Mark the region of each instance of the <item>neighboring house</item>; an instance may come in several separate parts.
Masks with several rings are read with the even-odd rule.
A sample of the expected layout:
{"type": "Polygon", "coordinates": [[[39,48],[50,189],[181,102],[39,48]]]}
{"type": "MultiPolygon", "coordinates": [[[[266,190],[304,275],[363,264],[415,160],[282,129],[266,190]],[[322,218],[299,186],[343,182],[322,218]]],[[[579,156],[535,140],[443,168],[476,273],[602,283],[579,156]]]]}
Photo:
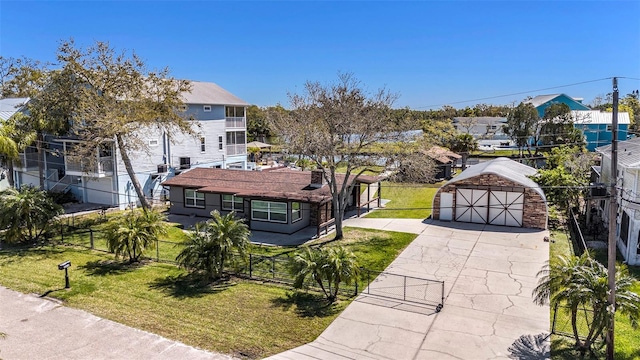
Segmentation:
{"type": "MultiPolygon", "coordinates": [[[[618,173],[617,184],[618,213],[616,225],[617,245],[624,258],[629,265],[640,265],[640,249],[639,245],[640,231],[640,137],[629,140],[619,142],[617,155],[618,159],[617,169],[618,173]]],[[[602,155],[599,182],[608,186],[612,183],[611,168],[611,144],[595,150],[602,155]]],[[[608,216],[609,212],[609,199],[605,197],[595,207],[596,212],[607,226],[609,222],[608,216]]]]}
{"type": "Polygon", "coordinates": [[[446,183],[436,192],[433,202],[433,218],[437,220],[454,221],[529,228],[547,228],[548,210],[544,193],[538,184],[527,177],[536,174],[536,169],[506,158],[501,157],[469,167],[460,174],[446,183]]]}
{"type": "MultiPolygon", "coordinates": [[[[192,116],[199,127],[193,126],[198,136],[194,137],[181,134],[167,134],[148,129],[140,129],[147,137],[149,152],[140,151],[130,153],[133,167],[146,196],[153,200],[162,200],[167,194],[159,183],[185,170],[194,167],[213,167],[247,169],[246,144],[246,108],[249,104],[214,83],[198,82],[193,81],[191,92],[183,93],[184,109],[186,115],[192,116]]],[[[96,165],[89,168],[81,162],[74,161],[66,155],[79,140],[72,137],[62,137],[46,136],[45,188],[55,191],[71,191],[79,201],[123,208],[137,203],[138,199],[134,188],[122,162],[120,152],[113,146],[106,146],[96,149],[96,165]]],[[[34,147],[28,147],[22,155],[22,166],[15,170],[16,187],[25,184],[39,185],[37,154],[34,147]]]]}
{"type": "MultiPolygon", "coordinates": [[[[333,219],[332,198],[329,187],[323,183],[322,171],[300,171],[287,169],[268,171],[245,171],[205,168],[196,168],[183,173],[161,184],[170,188],[170,213],[175,214],[203,216],[208,217],[213,210],[217,210],[224,214],[234,211],[239,216],[247,219],[250,229],[255,230],[290,234],[309,226],[315,226],[318,232],[333,219]]],[[[349,198],[349,208],[361,207],[361,185],[376,184],[379,195],[380,181],[379,177],[359,176],[349,198]]],[[[342,183],[345,177],[337,173],[338,182],[342,183]]]]}
{"type": "Polygon", "coordinates": [[[548,107],[554,104],[565,104],[572,110],[590,110],[590,108],[582,103],[583,99],[581,98],[573,98],[565,94],[551,94],[547,95],[539,95],[525,102],[532,104],[537,110],[540,117],[542,118],[547,107],[548,107]]]}
{"type": "Polygon", "coordinates": [[[492,149],[502,147],[509,147],[515,145],[508,135],[504,133],[503,128],[507,121],[506,117],[455,117],[453,120],[453,125],[460,133],[472,135],[478,142],[478,146],[480,150],[487,149],[492,149]]]}
{"type": "Polygon", "coordinates": [[[458,159],[459,159],[463,156],[457,154],[453,152],[448,149],[438,146],[434,146],[428,150],[421,152],[425,155],[435,161],[437,168],[437,172],[434,176],[435,180],[450,179],[453,175],[453,167],[458,159]]]}
{"type": "MultiPolygon", "coordinates": [[[[565,94],[552,94],[550,95],[539,95],[528,101],[536,108],[540,117],[543,117],[545,109],[553,104],[566,104],[572,111],[575,128],[582,130],[585,136],[586,146],[587,150],[594,151],[596,147],[607,145],[611,143],[612,137],[612,113],[592,110],[587,106],[582,103],[582,98],[572,98],[565,94]]],[[[630,123],[629,113],[624,112],[620,112],[618,118],[618,139],[626,140],[628,136],[628,130],[630,123]]]]}
{"type": "Polygon", "coordinates": [[[5,98],[0,100],[0,121],[5,121],[7,120],[16,113],[22,110],[24,106],[29,100],[29,98],[5,98]]]}
{"type": "MultiPolygon", "coordinates": [[[[613,116],[612,112],[605,112],[597,110],[593,110],[583,111],[577,110],[571,112],[574,120],[574,127],[581,130],[585,136],[586,147],[588,151],[594,151],[599,147],[611,144],[612,140],[612,122],[613,116]]],[[[630,115],[626,112],[618,112],[618,139],[625,141],[628,137],[628,131],[630,124],[630,115]]]]}

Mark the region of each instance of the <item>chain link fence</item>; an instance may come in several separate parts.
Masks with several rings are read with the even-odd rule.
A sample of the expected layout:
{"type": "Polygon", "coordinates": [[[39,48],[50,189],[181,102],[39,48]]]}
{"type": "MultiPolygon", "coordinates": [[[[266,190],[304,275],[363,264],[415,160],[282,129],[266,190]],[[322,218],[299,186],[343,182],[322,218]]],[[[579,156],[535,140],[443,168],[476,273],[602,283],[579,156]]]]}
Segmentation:
{"type": "MultiPolygon", "coordinates": [[[[574,334],[571,319],[571,311],[570,307],[556,304],[553,308],[552,334],[567,336],[573,338],[574,334]]],[[[590,326],[593,320],[593,311],[583,306],[578,309],[576,319],[576,326],[579,338],[584,340],[588,335],[590,326]]]]}

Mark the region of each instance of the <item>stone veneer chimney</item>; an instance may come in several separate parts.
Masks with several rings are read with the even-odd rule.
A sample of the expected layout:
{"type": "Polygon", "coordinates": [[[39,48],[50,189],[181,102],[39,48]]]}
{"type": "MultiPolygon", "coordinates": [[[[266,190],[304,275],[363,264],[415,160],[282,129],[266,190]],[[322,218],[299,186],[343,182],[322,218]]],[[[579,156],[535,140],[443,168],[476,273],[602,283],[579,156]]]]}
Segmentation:
{"type": "Polygon", "coordinates": [[[322,170],[312,170],[311,173],[311,181],[310,186],[314,188],[321,188],[325,183],[324,179],[323,172],[322,170]]]}

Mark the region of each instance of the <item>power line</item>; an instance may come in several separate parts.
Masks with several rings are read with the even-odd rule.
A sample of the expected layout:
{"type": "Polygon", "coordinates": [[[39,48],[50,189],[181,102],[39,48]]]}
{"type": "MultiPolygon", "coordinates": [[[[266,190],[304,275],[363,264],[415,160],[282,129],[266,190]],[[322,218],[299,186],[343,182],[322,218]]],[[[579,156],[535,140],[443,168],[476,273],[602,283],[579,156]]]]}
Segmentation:
{"type": "Polygon", "coordinates": [[[536,92],[556,89],[561,88],[568,87],[590,83],[602,81],[611,79],[614,77],[607,77],[603,78],[585,81],[575,83],[556,86],[539,89],[519,92],[501,95],[487,97],[468,100],[451,102],[442,104],[438,104],[416,107],[414,108],[417,109],[430,108],[443,106],[446,105],[457,104],[471,102],[488,100],[505,97],[519,95],[528,94],[536,92]]]}

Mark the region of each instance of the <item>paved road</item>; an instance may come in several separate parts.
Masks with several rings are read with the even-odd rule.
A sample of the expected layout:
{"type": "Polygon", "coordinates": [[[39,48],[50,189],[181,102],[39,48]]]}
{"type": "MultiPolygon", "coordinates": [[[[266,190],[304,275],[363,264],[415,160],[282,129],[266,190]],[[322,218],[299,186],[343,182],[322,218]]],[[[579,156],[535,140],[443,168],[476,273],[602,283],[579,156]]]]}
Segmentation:
{"type": "Polygon", "coordinates": [[[111,321],[100,318],[84,311],[61,306],[58,302],[20,293],[0,287],[0,332],[6,333],[7,337],[0,341],[0,357],[5,360],[20,359],[155,359],[216,360],[233,359],[229,356],[203,351],[193,347],[111,321]]]}
{"type": "MultiPolygon", "coordinates": [[[[449,223],[414,220],[360,219],[346,220],[345,226],[412,232],[419,235],[386,270],[391,273],[445,281],[445,301],[443,310],[437,314],[433,308],[362,294],[313,342],[271,357],[275,360],[294,359],[490,359],[546,359],[550,357],[549,332],[549,307],[539,307],[532,303],[531,292],[536,282],[535,274],[548,258],[548,244],[542,241],[547,232],[512,228],[459,223],[449,223]]],[[[376,287],[398,288],[398,280],[391,276],[376,279],[376,287]]]]}

